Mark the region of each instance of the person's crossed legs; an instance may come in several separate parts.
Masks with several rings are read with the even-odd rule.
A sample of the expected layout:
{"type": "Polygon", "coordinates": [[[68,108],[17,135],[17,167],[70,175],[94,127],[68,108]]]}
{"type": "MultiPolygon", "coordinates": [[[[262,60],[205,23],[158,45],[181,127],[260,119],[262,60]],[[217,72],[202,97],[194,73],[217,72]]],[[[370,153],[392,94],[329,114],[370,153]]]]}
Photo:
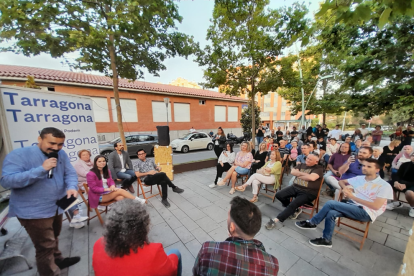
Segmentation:
{"type": "Polygon", "coordinates": [[[325,226],[323,232],[323,237],[315,239],[309,241],[310,244],[316,246],[332,247],[332,236],[334,231],[336,218],[341,217],[345,217],[353,219],[364,222],[371,221],[371,219],[367,212],[361,207],[359,206],[347,203],[330,200],[323,207],[311,220],[301,221],[296,223],[296,227],[303,229],[315,229],[317,225],[325,219],[325,226]]]}
{"type": "Polygon", "coordinates": [[[283,207],[286,207],[276,218],[272,219],[267,223],[265,227],[270,230],[276,227],[276,222],[283,222],[292,215],[296,213],[300,214],[301,210],[300,207],[307,203],[311,202],[316,199],[316,196],[306,192],[294,186],[289,186],[276,193],[276,198],[282,203],[283,207]],[[290,200],[293,196],[294,198],[291,202],[290,200]]]}
{"type": "Polygon", "coordinates": [[[166,174],[164,172],[160,172],[153,175],[150,175],[146,176],[144,180],[146,185],[161,185],[162,189],[162,201],[163,205],[167,207],[167,208],[171,206],[170,205],[167,199],[168,193],[168,187],[172,188],[173,192],[180,193],[184,192],[184,190],[180,188],[173,184],[166,174]]]}

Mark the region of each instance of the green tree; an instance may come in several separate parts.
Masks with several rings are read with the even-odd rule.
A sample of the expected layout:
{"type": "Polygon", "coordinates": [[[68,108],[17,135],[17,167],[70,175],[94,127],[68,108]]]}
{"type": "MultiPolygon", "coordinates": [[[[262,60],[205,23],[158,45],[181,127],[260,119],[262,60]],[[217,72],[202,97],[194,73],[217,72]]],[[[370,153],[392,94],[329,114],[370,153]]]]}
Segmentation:
{"type": "Polygon", "coordinates": [[[344,22],[351,25],[362,24],[374,18],[377,25],[381,28],[390,21],[390,23],[395,19],[402,15],[412,17],[414,16],[414,2],[407,0],[360,0],[356,1],[346,0],[327,0],[321,4],[320,10],[316,13],[315,17],[323,16],[327,13],[332,13],[336,15],[334,19],[336,23],[344,22]]]}
{"type": "MultiPolygon", "coordinates": [[[[277,58],[286,47],[290,46],[292,41],[307,28],[308,21],[305,17],[307,10],[304,5],[295,4],[291,7],[274,10],[268,8],[269,0],[223,0],[216,1],[213,13],[212,24],[207,31],[207,39],[211,42],[197,58],[199,64],[208,68],[203,72],[206,82],[202,86],[210,88],[220,87],[220,91],[233,96],[237,96],[241,94],[247,94],[250,100],[250,105],[255,105],[255,95],[259,92],[264,95],[271,91],[275,91],[279,87],[283,85],[283,80],[277,67],[277,58]]],[[[252,137],[254,142],[256,123],[255,116],[253,112],[252,121],[252,137]]]]}
{"type": "Polygon", "coordinates": [[[37,85],[33,76],[28,75],[24,87],[28,88],[39,89],[41,88],[37,85]]]}
{"type": "Polygon", "coordinates": [[[324,64],[329,65],[335,72],[336,79],[339,84],[335,91],[343,101],[345,110],[363,113],[366,119],[406,107],[410,107],[412,117],[414,117],[414,74],[409,68],[413,67],[414,33],[413,29],[414,23],[413,18],[404,16],[394,17],[391,24],[387,24],[382,30],[377,24],[381,13],[372,14],[371,19],[363,24],[352,24],[336,23],[335,15],[326,14],[324,18],[316,19],[320,25],[315,36],[319,48],[324,54],[324,64]],[[332,21],[328,20],[332,17],[332,21]]]}
{"type": "Polygon", "coordinates": [[[299,56],[291,54],[283,58],[279,61],[281,73],[284,81],[284,86],[280,89],[279,94],[284,98],[290,102],[292,114],[297,114],[302,111],[302,98],[301,87],[303,86],[304,90],[306,110],[306,115],[326,113],[341,114],[344,108],[343,97],[334,91],[332,87],[333,79],[317,80],[322,76],[332,74],[328,70],[324,70],[323,65],[323,56],[316,46],[312,46],[300,52],[300,58],[303,78],[303,82],[301,82],[297,61],[299,56]],[[324,90],[324,96],[318,99],[315,90],[324,90]]]}
{"type": "Polygon", "coordinates": [[[182,19],[173,0],[38,0],[34,1],[18,0],[2,0],[0,4],[0,42],[8,41],[13,43],[11,47],[3,47],[1,51],[11,51],[28,56],[47,53],[56,58],[61,57],[68,53],[75,52],[80,56],[72,66],[85,70],[95,70],[113,78],[113,89],[117,112],[118,126],[122,141],[126,147],[118,90],[118,77],[134,80],[143,77],[142,68],[146,68],[150,73],[157,76],[159,71],[167,69],[162,62],[167,58],[178,55],[188,57],[194,50],[195,46],[191,38],[182,33],[176,31],[175,24],[182,19]]]}
{"type": "MultiPolygon", "coordinates": [[[[244,133],[250,133],[252,130],[252,106],[250,103],[247,108],[245,108],[242,110],[240,122],[242,126],[243,132],[244,133]]],[[[255,125],[257,126],[259,125],[261,120],[260,117],[260,107],[255,104],[254,106],[255,108],[255,116],[254,114],[255,125]]]]}

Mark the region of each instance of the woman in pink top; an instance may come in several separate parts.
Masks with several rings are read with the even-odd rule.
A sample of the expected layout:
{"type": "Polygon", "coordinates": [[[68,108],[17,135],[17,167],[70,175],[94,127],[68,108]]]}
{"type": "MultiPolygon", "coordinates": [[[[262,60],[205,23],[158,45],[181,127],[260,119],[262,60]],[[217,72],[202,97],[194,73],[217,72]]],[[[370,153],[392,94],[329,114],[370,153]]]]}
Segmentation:
{"type": "Polygon", "coordinates": [[[89,187],[89,192],[88,196],[89,202],[91,208],[97,208],[100,202],[104,203],[113,200],[119,201],[125,198],[135,199],[141,202],[143,200],[134,196],[128,192],[122,189],[116,188],[115,184],[111,176],[111,174],[107,166],[106,160],[103,155],[99,155],[95,157],[93,167],[87,175],[87,183],[89,187]]]}
{"type": "Polygon", "coordinates": [[[216,184],[219,186],[224,186],[229,178],[230,180],[231,178],[232,186],[232,187],[229,193],[232,194],[235,192],[235,184],[237,179],[237,175],[247,175],[249,174],[251,165],[253,161],[253,156],[250,151],[250,147],[249,143],[245,142],[244,142],[240,145],[241,151],[237,153],[235,161],[233,165],[228,171],[225,178],[224,178],[219,182],[216,184]]]}
{"type": "Polygon", "coordinates": [[[288,158],[288,167],[290,168],[293,163],[294,168],[296,165],[296,160],[298,156],[299,154],[300,156],[300,150],[299,150],[297,141],[292,141],[291,143],[292,147],[290,151],[290,154],[288,158]]]}

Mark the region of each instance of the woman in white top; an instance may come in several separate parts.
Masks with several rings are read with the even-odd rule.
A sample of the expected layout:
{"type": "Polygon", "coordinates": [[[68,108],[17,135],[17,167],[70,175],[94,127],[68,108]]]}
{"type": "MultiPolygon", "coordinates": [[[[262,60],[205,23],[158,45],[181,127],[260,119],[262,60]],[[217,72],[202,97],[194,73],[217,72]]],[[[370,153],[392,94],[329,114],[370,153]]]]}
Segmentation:
{"type": "Polygon", "coordinates": [[[216,177],[214,183],[209,185],[210,189],[216,187],[218,180],[221,181],[221,177],[223,173],[224,172],[228,171],[232,166],[234,162],[235,158],[235,154],[233,151],[233,144],[227,143],[226,142],[226,147],[224,151],[220,154],[216,168],[217,170],[216,177]]]}
{"type": "Polygon", "coordinates": [[[253,198],[249,201],[254,203],[258,201],[259,185],[264,184],[268,185],[273,184],[276,190],[280,184],[279,179],[281,172],[282,165],[281,162],[282,159],[278,151],[272,151],[270,155],[270,160],[256,173],[252,175],[246,183],[242,185],[235,188],[238,191],[243,192],[247,186],[252,185],[253,198]]]}

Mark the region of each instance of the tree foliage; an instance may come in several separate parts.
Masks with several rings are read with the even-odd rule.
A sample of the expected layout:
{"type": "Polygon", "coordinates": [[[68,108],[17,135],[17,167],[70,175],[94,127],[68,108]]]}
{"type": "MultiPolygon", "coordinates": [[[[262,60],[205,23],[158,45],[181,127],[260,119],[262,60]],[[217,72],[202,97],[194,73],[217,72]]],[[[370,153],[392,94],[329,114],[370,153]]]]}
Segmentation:
{"type": "MultiPolygon", "coordinates": [[[[243,132],[244,133],[250,133],[252,130],[252,106],[250,103],[247,108],[245,108],[242,110],[240,122],[242,126],[243,132]]],[[[256,126],[260,125],[261,118],[260,117],[260,107],[256,104],[254,105],[255,113],[255,124],[256,126]]]]}
{"type": "Polygon", "coordinates": [[[382,28],[389,22],[392,24],[393,20],[401,16],[405,16],[414,17],[414,2],[409,0],[361,0],[357,1],[345,0],[325,0],[325,2],[321,4],[320,10],[314,15],[317,17],[323,16],[327,13],[332,13],[336,15],[334,19],[336,23],[344,23],[352,25],[363,24],[371,19],[375,19],[375,24],[382,28]]]}
{"type": "Polygon", "coordinates": [[[392,19],[392,24],[388,24],[381,30],[377,24],[381,13],[377,13],[368,21],[363,24],[352,25],[343,23],[337,23],[335,18],[329,23],[330,14],[326,15],[323,19],[319,19],[320,28],[317,34],[317,46],[324,55],[322,62],[333,70],[339,85],[335,90],[345,109],[363,113],[366,119],[405,107],[410,107],[412,111],[412,117],[414,117],[414,73],[412,69],[413,65],[414,35],[414,20],[410,17],[400,16],[392,19]]]}
{"type": "Polygon", "coordinates": [[[54,57],[62,57],[69,52],[77,52],[80,57],[71,66],[85,70],[95,70],[113,78],[115,100],[118,112],[118,126],[124,143],[122,119],[118,94],[118,76],[132,80],[143,77],[143,68],[147,69],[150,73],[157,76],[159,71],[167,69],[162,62],[167,58],[179,55],[186,57],[194,51],[195,46],[191,37],[176,31],[176,23],[182,20],[176,5],[173,0],[40,0],[33,1],[19,0],[2,0],[0,4],[0,42],[8,41],[12,42],[12,46],[2,48],[1,51],[10,51],[28,56],[47,53],[54,57]]]}
{"type": "MultiPolygon", "coordinates": [[[[283,80],[277,66],[277,58],[307,27],[308,21],[305,17],[307,10],[304,5],[295,4],[291,7],[274,10],[268,8],[269,0],[229,0],[227,1],[216,1],[213,13],[212,23],[207,32],[207,38],[212,44],[205,47],[204,51],[199,53],[197,60],[200,65],[207,67],[204,72],[206,82],[202,86],[210,88],[220,87],[220,91],[229,95],[238,96],[246,93],[253,104],[255,96],[259,91],[263,95],[275,90],[283,85],[283,80]]],[[[256,127],[255,119],[253,115],[252,120],[252,130],[256,127]]],[[[253,142],[255,132],[252,132],[253,142]]]]}
{"type": "Polygon", "coordinates": [[[304,89],[306,109],[307,110],[306,114],[314,114],[329,113],[340,114],[343,110],[344,105],[341,96],[333,90],[332,85],[333,79],[318,80],[322,76],[330,74],[332,73],[327,70],[323,70],[323,59],[322,52],[317,48],[319,47],[312,46],[303,51],[300,52],[300,56],[303,79],[303,82],[301,82],[298,65],[298,55],[291,54],[282,58],[279,62],[280,66],[281,74],[283,76],[284,86],[280,89],[279,94],[289,102],[291,106],[291,111],[294,115],[302,111],[302,95],[301,90],[302,84],[304,89]],[[316,98],[317,90],[325,90],[325,95],[321,98],[316,98]]]}

